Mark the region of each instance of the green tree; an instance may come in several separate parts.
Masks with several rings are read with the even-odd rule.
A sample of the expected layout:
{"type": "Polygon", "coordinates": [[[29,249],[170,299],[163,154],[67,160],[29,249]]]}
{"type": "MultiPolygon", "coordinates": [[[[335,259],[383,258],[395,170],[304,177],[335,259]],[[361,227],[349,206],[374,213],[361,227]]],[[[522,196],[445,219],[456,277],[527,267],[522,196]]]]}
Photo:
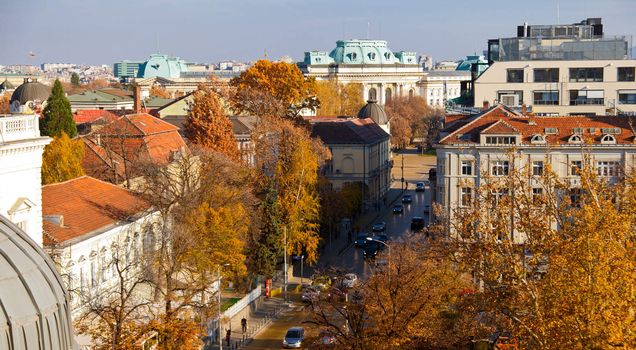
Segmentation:
{"type": "Polygon", "coordinates": [[[80,79],[79,75],[75,72],[74,71],[71,75],[71,84],[75,87],[79,87],[80,85],[80,79]]]}
{"type": "Polygon", "coordinates": [[[54,137],[53,141],[45,147],[43,155],[42,169],[42,184],[48,184],[66,181],[84,175],[85,172],[82,166],[82,161],[84,154],[84,143],[80,140],[71,140],[64,131],[60,131],[60,134],[54,137]]]}
{"type": "Polygon", "coordinates": [[[73,119],[70,103],[64,93],[61,82],[56,79],[52,89],[52,93],[48,99],[45,107],[43,111],[43,118],[40,119],[40,130],[43,135],[54,137],[63,131],[70,137],[73,138],[78,135],[76,125],[73,119]]]}
{"type": "Polygon", "coordinates": [[[210,88],[207,84],[200,84],[193,95],[193,101],[189,103],[189,111],[187,120],[184,129],[185,134],[188,139],[195,144],[210,150],[222,153],[230,158],[235,160],[239,159],[240,155],[236,141],[233,134],[232,125],[229,119],[225,114],[219,100],[217,93],[210,88]]]}
{"type": "Polygon", "coordinates": [[[266,192],[265,197],[260,206],[261,214],[261,218],[260,231],[251,245],[251,252],[248,264],[251,271],[256,274],[265,276],[267,278],[272,278],[275,272],[277,260],[283,253],[282,245],[283,241],[282,232],[280,228],[280,213],[276,199],[277,193],[271,183],[266,192]]]}

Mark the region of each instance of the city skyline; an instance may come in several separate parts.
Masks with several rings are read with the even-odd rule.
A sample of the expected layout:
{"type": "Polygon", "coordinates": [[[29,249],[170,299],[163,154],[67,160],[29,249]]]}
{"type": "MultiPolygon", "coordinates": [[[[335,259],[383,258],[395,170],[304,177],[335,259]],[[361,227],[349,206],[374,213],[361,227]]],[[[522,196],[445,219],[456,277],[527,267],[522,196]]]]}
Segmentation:
{"type": "Polygon", "coordinates": [[[81,64],[108,64],[125,59],[142,61],[155,52],[178,56],[189,62],[216,62],[227,59],[249,61],[265,57],[276,59],[286,55],[300,61],[304,52],[313,50],[330,51],[338,39],[363,38],[387,40],[390,49],[412,51],[433,56],[436,61],[448,59],[455,60],[474,53],[481,54],[490,38],[515,36],[515,27],[524,23],[534,24],[573,23],[589,17],[602,17],[606,34],[634,36],[636,28],[628,16],[636,9],[636,3],[628,0],[587,1],[565,0],[537,0],[531,8],[527,4],[496,0],[487,4],[464,1],[438,6],[439,2],[410,0],[395,2],[388,6],[384,2],[355,0],[344,3],[332,0],[311,3],[292,0],[247,0],[236,2],[225,0],[208,1],[200,0],[139,0],[129,3],[122,0],[110,1],[107,7],[97,0],[82,1],[62,0],[54,4],[44,0],[27,0],[19,2],[0,2],[0,19],[7,29],[21,26],[20,30],[3,30],[0,34],[0,42],[5,43],[0,55],[0,64],[39,64],[45,62],[69,62],[81,64]]]}

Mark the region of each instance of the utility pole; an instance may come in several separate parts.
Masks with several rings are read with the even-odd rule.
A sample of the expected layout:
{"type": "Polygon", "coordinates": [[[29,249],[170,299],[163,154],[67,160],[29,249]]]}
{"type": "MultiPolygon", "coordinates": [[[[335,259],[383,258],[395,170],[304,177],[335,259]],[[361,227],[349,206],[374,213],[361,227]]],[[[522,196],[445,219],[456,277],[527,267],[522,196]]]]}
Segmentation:
{"type": "Polygon", "coordinates": [[[284,228],[284,277],[284,300],[286,303],[287,299],[287,287],[288,279],[287,272],[288,274],[287,261],[287,242],[286,244],[287,236],[287,229],[285,225],[284,228]]]}
{"type": "Polygon", "coordinates": [[[404,191],[405,180],[404,177],[404,149],[402,150],[401,159],[401,177],[402,187],[402,191],[404,191]]]}

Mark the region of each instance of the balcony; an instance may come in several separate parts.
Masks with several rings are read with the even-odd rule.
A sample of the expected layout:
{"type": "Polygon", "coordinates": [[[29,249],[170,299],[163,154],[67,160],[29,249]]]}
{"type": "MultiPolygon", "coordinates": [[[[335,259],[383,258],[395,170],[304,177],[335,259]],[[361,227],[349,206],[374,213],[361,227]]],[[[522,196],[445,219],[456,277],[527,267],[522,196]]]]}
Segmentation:
{"type": "Polygon", "coordinates": [[[10,115],[6,116],[0,116],[0,144],[8,143],[14,141],[37,138],[41,137],[40,136],[38,116],[36,115],[10,115]]]}

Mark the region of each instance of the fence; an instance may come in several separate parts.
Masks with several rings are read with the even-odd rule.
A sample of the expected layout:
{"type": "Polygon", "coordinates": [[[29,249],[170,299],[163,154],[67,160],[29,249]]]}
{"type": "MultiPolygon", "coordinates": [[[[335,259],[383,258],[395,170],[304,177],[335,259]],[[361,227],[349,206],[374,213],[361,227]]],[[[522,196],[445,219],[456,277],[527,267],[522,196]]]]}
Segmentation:
{"type": "MultiPolygon", "coordinates": [[[[230,319],[261,296],[262,292],[260,283],[256,288],[246,295],[244,297],[221,314],[221,319],[227,318],[230,319]]],[[[217,330],[218,332],[218,326],[219,318],[208,321],[207,328],[209,338],[214,339],[218,339],[217,330]]]]}

